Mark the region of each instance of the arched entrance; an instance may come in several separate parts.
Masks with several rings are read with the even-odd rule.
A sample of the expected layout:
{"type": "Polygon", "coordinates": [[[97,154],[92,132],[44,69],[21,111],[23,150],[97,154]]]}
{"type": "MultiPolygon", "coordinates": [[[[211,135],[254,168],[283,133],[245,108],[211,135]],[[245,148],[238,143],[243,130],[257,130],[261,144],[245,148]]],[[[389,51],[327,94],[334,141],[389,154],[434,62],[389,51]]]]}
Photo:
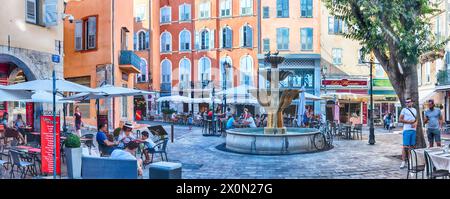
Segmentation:
{"type": "MultiPolygon", "coordinates": [[[[36,76],[32,70],[33,66],[30,65],[33,63],[24,60],[12,55],[8,54],[0,54],[0,85],[8,85],[20,83],[27,81],[36,80],[36,76]]],[[[0,102],[0,116],[3,116],[4,111],[9,113],[9,121],[13,121],[17,116],[19,114],[21,114],[25,120],[27,124],[34,127],[40,126],[36,124],[37,119],[42,111],[42,105],[35,105],[34,103],[16,102],[0,102]]]]}

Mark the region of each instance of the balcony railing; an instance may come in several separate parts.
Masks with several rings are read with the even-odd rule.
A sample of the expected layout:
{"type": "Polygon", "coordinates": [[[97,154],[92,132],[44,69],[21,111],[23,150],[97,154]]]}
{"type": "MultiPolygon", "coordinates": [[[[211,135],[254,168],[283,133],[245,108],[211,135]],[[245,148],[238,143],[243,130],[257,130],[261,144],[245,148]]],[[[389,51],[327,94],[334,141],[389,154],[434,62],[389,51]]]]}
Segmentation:
{"type": "Polygon", "coordinates": [[[437,86],[441,86],[450,85],[450,71],[448,70],[440,70],[439,72],[438,70],[437,77],[437,86]]]}
{"type": "Polygon", "coordinates": [[[120,57],[119,64],[122,65],[131,65],[135,67],[135,68],[139,70],[141,66],[142,62],[142,59],[132,51],[126,50],[122,50],[120,53],[120,57]]]}

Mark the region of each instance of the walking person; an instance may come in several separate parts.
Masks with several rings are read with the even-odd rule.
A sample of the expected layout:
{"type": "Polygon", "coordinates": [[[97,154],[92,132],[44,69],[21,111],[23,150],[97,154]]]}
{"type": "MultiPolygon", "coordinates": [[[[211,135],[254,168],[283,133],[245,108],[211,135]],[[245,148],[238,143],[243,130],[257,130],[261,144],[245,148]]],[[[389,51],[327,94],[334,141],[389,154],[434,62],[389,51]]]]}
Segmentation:
{"type": "Polygon", "coordinates": [[[75,132],[80,138],[81,136],[81,128],[83,125],[81,118],[82,118],[82,115],[80,111],[79,106],[76,106],[75,109],[74,117],[75,123],[74,121],[75,127],[75,132]]]}
{"type": "Polygon", "coordinates": [[[405,168],[405,164],[407,153],[409,153],[410,149],[414,148],[416,144],[416,139],[417,115],[417,111],[413,106],[414,102],[411,98],[407,98],[406,103],[407,107],[402,109],[399,122],[403,123],[403,139],[402,160],[403,160],[400,167],[401,169],[405,168]]]}
{"type": "Polygon", "coordinates": [[[443,118],[440,110],[441,109],[435,108],[434,100],[428,100],[429,108],[426,112],[425,110],[425,115],[424,124],[427,124],[427,135],[429,143],[430,148],[434,146],[434,141],[438,147],[441,147],[441,131],[443,128],[443,118]]]}

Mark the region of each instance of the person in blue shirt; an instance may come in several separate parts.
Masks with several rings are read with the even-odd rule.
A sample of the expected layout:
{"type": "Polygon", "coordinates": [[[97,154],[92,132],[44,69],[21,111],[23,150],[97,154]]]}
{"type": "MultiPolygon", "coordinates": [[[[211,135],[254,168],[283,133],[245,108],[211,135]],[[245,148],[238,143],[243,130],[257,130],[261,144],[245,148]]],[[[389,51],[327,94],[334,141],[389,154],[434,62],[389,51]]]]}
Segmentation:
{"type": "Polygon", "coordinates": [[[230,116],[226,124],[226,129],[231,129],[235,127],[235,125],[236,121],[234,116],[230,116]]]}
{"type": "Polygon", "coordinates": [[[111,155],[111,154],[119,143],[108,140],[108,138],[106,134],[108,130],[107,124],[100,124],[98,130],[98,132],[96,136],[96,139],[99,145],[99,149],[102,156],[106,156],[111,155]]]}

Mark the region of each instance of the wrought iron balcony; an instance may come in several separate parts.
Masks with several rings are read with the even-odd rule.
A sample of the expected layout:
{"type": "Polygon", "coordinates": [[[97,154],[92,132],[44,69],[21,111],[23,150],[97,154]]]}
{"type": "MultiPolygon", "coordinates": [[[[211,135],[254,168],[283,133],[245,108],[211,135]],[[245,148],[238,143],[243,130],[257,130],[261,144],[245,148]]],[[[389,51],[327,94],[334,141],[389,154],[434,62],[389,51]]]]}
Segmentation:
{"type": "Polygon", "coordinates": [[[438,70],[437,77],[437,86],[441,86],[450,85],[450,71],[448,70],[440,70],[439,72],[438,70]]]}

